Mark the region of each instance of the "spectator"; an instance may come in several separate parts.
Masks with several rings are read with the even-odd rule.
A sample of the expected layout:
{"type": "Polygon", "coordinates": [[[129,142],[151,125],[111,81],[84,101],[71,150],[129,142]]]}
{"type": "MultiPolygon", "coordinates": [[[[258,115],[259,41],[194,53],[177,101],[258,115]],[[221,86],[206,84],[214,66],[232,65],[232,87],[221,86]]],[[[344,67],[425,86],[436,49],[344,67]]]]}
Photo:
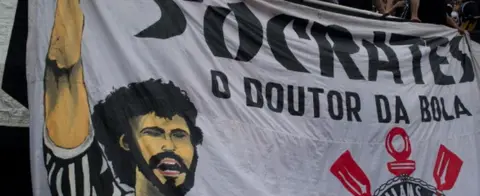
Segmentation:
{"type": "Polygon", "coordinates": [[[393,1],[391,0],[375,0],[375,7],[378,12],[382,14],[386,14],[388,9],[390,8],[393,3],[393,1]]]}
{"type": "Polygon", "coordinates": [[[450,15],[450,17],[454,20],[457,25],[460,25],[461,23],[458,12],[454,11],[452,11],[450,15]]]}
{"type": "MultiPolygon", "coordinates": [[[[433,4],[440,5],[444,7],[445,4],[443,3],[442,5],[441,1],[443,0],[437,0],[439,1],[433,0],[409,0],[410,12],[410,17],[411,21],[417,22],[421,22],[421,21],[418,14],[420,6],[420,2],[425,3],[421,5],[430,4],[432,4],[433,1],[433,4]]],[[[425,11],[423,12],[427,12],[429,11],[425,11]]],[[[431,8],[435,9],[434,7],[431,8]]],[[[444,10],[443,8],[442,10],[444,10]]],[[[432,12],[434,12],[433,10],[432,12]]]]}
{"type": "Polygon", "coordinates": [[[463,20],[464,19],[471,19],[480,16],[479,12],[479,8],[476,1],[471,0],[461,0],[460,8],[459,12],[463,20]]]}
{"type": "MultiPolygon", "coordinates": [[[[338,4],[338,0],[319,0],[319,1],[331,3],[338,4]]],[[[297,3],[302,3],[305,1],[303,0],[285,0],[287,1],[297,3]]]]}
{"type": "MultiPolygon", "coordinates": [[[[402,14],[404,6],[405,6],[405,1],[403,0],[396,0],[394,5],[389,5],[388,3],[385,7],[385,8],[382,13],[382,11],[379,12],[385,15],[389,15],[400,16],[402,14]]],[[[392,3],[394,2],[393,0],[392,3]]]]}
{"type": "Polygon", "coordinates": [[[372,11],[372,0],[338,0],[338,3],[341,5],[350,7],[363,10],[372,11]]]}
{"type": "Polygon", "coordinates": [[[394,7],[394,10],[391,15],[395,15],[394,16],[402,18],[403,13],[404,15],[405,10],[406,0],[396,0],[396,1],[393,7],[394,7]]]}
{"type": "Polygon", "coordinates": [[[446,4],[447,4],[446,0],[411,0],[411,21],[417,21],[427,23],[450,26],[450,27],[455,28],[461,33],[465,33],[465,31],[457,25],[453,19],[447,14],[446,4]],[[416,8],[415,9],[415,4],[418,4],[416,8]],[[417,13],[415,17],[415,13],[417,13]]]}
{"type": "MultiPolygon", "coordinates": [[[[408,1],[409,0],[391,0],[386,2],[381,0],[375,0],[376,5],[381,9],[378,9],[379,13],[386,15],[391,15],[402,18],[408,18],[407,15],[411,13],[409,7],[405,7],[408,1]]],[[[420,20],[414,20],[418,22],[420,20]]]]}
{"type": "Polygon", "coordinates": [[[477,25],[478,21],[480,18],[479,8],[478,3],[472,0],[465,0],[460,2],[460,5],[458,11],[460,15],[460,19],[462,27],[465,29],[469,31],[473,31],[477,25]]]}
{"type": "Polygon", "coordinates": [[[454,12],[454,5],[453,7],[452,3],[448,3],[446,6],[448,7],[446,7],[447,15],[451,16],[452,12],[454,12]]]}

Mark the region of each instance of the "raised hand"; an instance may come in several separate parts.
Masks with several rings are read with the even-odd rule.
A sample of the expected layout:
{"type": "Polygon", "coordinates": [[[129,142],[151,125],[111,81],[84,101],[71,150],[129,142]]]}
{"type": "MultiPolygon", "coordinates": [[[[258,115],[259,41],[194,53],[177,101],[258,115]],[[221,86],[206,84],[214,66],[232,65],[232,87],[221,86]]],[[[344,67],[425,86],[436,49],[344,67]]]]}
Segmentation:
{"type": "Polygon", "coordinates": [[[89,109],[86,89],[84,82],[83,67],[81,60],[81,45],[84,19],[79,0],[57,0],[57,6],[55,16],[54,25],[52,30],[50,44],[47,56],[44,79],[45,86],[44,93],[44,102],[46,129],[48,137],[56,146],[67,149],[72,149],[81,145],[85,140],[89,133],[89,109]]]}

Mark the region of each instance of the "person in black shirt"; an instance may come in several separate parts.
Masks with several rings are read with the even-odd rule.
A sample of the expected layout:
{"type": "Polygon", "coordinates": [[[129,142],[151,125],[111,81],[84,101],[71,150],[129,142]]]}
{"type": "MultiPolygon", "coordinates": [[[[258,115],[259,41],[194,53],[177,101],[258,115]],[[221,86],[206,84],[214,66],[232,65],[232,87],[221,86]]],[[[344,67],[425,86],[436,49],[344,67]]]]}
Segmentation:
{"type": "Polygon", "coordinates": [[[460,15],[460,20],[462,24],[461,24],[463,28],[469,31],[473,31],[476,27],[478,22],[480,19],[480,11],[478,3],[472,0],[465,0],[460,2],[459,10],[458,11],[460,15]]]}
{"type": "Polygon", "coordinates": [[[422,23],[429,23],[443,25],[447,25],[447,13],[446,4],[444,0],[420,0],[420,4],[418,10],[418,16],[422,23]]]}
{"type": "Polygon", "coordinates": [[[354,8],[363,10],[372,11],[372,1],[370,0],[338,0],[338,3],[341,5],[354,8]]]}
{"type": "MultiPolygon", "coordinates": [[[[427,23],[449,26],[453,28],[458,29],[459,32],[463,34],[465,31],[457,25],[455,21],[447,14],[446,1],[444,0],[418,0],[419,2],[418,10],[416,10],[418,14],[418,18],[420,22],[427,23]]],[[[412,19],[413,21],[413,17],[414,9],[412,6],[412,19]]]]}
{"type": "Polygon", "coordinates": [[[462,1],[459,12],[460,12],[462,18],[465,19],[472,19],[480,16],[479,7],[478,3],[472,0],[468,1],[462,1]]]}

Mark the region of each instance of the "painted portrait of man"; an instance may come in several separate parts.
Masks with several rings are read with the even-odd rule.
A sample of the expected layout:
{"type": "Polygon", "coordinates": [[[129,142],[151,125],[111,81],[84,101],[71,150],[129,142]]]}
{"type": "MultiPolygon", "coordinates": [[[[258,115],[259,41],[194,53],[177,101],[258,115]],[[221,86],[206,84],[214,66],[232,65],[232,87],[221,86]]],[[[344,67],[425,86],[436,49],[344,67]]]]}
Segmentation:
{"type": "Polygon", "coordinates": [[[155,183],[148,182],[157,180],[162,184],[174,187],[173,191],[178,195],[183,195],[192,188],[198,157],[196,146],[202,142],[203,136],[200,129],[194,125],[197,114],[195,107],[189,100],[185,92],[181,90],[172,83],[164,83],[160,80],[149,80],[141,83],[133,83],[126,87],[119,88],[112,93],[103,101],[94,106],[92,118],[96,136],[100,144],[104,145],[104,150],[120,180],[131,186],[135,186],[138,192],[141,188],[145,192],[152,192],[149,187],[155,183]],[[148,168],[143,172],[153,174],[154,179],[150,179],[144,175],[138,162],[144,162],[148,168]],[[140,159],[134,162],[127,160],[140,159]],[[132,153],[140,157],[132,157],[132,153]]]}
{"type": "Polygon", "coordinates": [[[84,23],[84,17],[78,0],[57,0],[56,12],[47,55],[44,77],[44,112],[45,116],[44,141],[44,157],[50,188],[52,195],[100,195],[105,196],[116,195],[169,195],[184,196],[194,185],[194,176],[198,159],[197,148],[203,141],[202,131],[196,124],[197,111],[186,92],[171,82],[155,79],[132,83],[126,86],[115,89],[101,102],[90,103],[84,78],[84,67],[81,56],[81,47],[84,23]],[[89,104],[94,104],[92,111],[89,104]]]}

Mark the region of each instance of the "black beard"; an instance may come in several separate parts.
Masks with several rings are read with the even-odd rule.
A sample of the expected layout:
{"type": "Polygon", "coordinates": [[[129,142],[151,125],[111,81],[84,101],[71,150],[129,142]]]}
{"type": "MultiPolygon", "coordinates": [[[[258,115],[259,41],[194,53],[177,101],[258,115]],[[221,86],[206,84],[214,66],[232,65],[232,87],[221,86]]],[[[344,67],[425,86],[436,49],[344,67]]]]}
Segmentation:
{"type": "MultiPolygon", "coordinates": [[[[176,154],[172,152],[163,152],[155,155],[150,158],[149,163],[149,168],[153,170],[158,169],[162,169],[158,167],[160,161],[166,158],[174,159],[176,161],[181,165],[175,169],[181,173],[186,173],[185,180],[181,185],[176,185],[176,178],[172,177],[164,176],[166,178],[166,182],[163,184],[172,191],[173,195],[171,196],[183,196],[193,187],[194,183],[194,176],[197,164],[198,158],[197,152],[195,148],[195,151],[192,163],[190,169],[186,166],[182,158],[176,154]]],[[[155,188],[159,189],[158,187],[155,188]]]]}
{"type": "MultiPolygon", "coordinates": [[[[178,171],[180,175],[181,174],[184,173],[188,174],[188,169],[182,158],[176,154],[172,152],[162,152],[151,157],[149,161],[149,165],[150,169],[154,170],[157,169],[163,171],[167,170],[171,170],[178,171]],[[172,165],[160,164],[162,160],[167,158],[172,159],[176,161],[179,164],[172,165]]],[[[180,195],[184,195],[182,194],[178,194],[180,193],[176,184],[176,177],[166,176],[164,176],[166,180],[165,185],[169,188],[173,188],[172,190],[175,194],[175,196],[180,195]]]]}

